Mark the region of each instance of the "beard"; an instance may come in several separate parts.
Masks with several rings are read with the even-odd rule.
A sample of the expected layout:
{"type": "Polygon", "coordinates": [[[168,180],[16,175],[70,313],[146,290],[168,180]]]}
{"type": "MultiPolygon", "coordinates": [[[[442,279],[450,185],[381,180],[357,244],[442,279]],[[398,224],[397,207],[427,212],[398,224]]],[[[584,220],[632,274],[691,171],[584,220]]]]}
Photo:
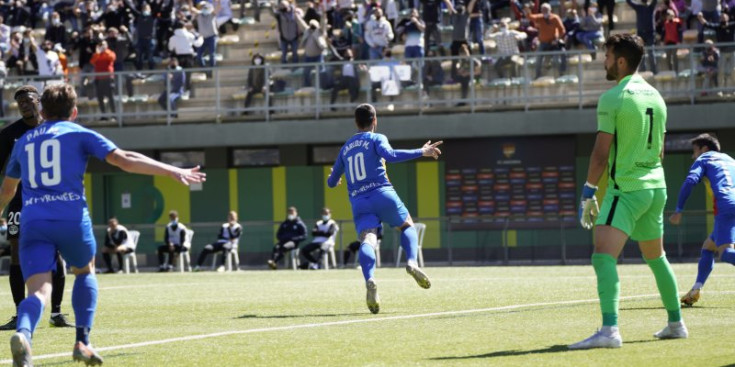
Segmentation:
{"type": "Polygon", "coordinates": [[[614,65],[610,68],[605,68],[606,72],[606,80],[610,81],[614,81],[617,80],[617,75],[618,73],[617,66],[616,64],[612,64],[614,65]]]}

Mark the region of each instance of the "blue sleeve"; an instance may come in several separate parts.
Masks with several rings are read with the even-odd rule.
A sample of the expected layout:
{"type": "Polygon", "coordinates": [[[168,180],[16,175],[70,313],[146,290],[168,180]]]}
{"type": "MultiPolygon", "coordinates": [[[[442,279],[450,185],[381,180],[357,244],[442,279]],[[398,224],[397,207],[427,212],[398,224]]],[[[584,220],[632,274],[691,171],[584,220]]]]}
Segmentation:
{"type": "Polygon", "coordinates": [[[690,169],[690,171],[685,180],[680,191],[679,197],[677,202],[676,211],[677,213],[682,211],[687,200],[690,195],[693,188],[695,186],[700,182],[703,174],[704,168],[701,160],[696,160],[690,169]]]}
{"type": "Polygon", "coordinates": [[[338,182],[340,178],[344,172],[344,167],[341,156],[341,149],[338,157],[333,166],[331,174],[328,178],[327,183],[328,187],[332,188],[336,187],[338,182]]]}
{"type": "Polygon", "coordinates": [[[7,164],[5,174],[8,178],[9,177],[17,179],[21,178],[21,171],[20,160],[19,154],[20,148],[23,144],[16,143],[13,148],[11,156],[7,164]]]}
{"type": "Polygon", "coordinates": [[[111,141],[95,131],[87,130],[82,133],[82,143],[86,153],[93,156],[102,161],[105,161],[106,156],[113,151],[117,149],[117,146],[111,141]]]}
{"type": "Polygon", "coordinates": [[[418,158],[423,156],[422,149],[404,150],[394,150],[390,145],[387,139],[384,135],[378,135],[377,148],[377,152],[380,157],[384,158],[387,162],[392,163],[397,163],[407,161],[418,158]]]}

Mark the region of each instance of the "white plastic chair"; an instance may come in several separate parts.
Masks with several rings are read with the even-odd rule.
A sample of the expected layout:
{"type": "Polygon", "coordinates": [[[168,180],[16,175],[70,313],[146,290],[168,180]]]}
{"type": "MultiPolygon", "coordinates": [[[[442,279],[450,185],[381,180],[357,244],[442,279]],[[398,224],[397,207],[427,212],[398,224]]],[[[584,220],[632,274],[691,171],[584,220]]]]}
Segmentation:
{"type": "MultiPolygon", "coordinates": [[[[422,250],[422,246],[425,232],[426,228],[426,224],[422,223],[414,223],[414,226],[417,232],[418,238],[418,261],[419,267],[424,267],[424,262],[422,250]]],[[[399,267],[402,253],[402,247],[398,243],[398,249],[396,259],[396,267],[399,267]]]]}
{"type": "MultiPolygon", "coordinates": [[[[225,262],[225,266],[227,271],[239,270],[239,265],[240,263],[238,251],[239,243],[239,239],[234,239],[236,240],[231,241],[232,246],[232,250],[226,253],[227,255],[225,262]],[[233,260],[234,262],[234,269],[233,266],[233,260]]],[[[212,269],[213,270],[217,269],[217,261],[220,254],[219,252],[213,254],[212,269]]]]}
{"type": "Polygon", "coordinates": [[[331,256],[331,261],[332,267],[337,268],[336,261],[336,255],[334,250],[336,239],[337,234],[340,229],[335,223],[336,230],[334,234],[322,244],[322,250],[323,252],[321,260],[323,269],[325,270],[329,270],[329,260],[331,256]]]}
{"type": "Polygon", "coordinates": [[[132,262],[134,272],[137,274],[138,273],[137,262],[137,257],[135,251],[137,247],[140,236],[140,231],[134,230],[128,231],[129,240],[128,245],[133,251],[129,253],[123,254],[123,265],[125,274],[130,274],[130,263],[132,262]]]}
{"type": "Polygon", "coordinates": [[[298,247],[289,251],[290,255],[290,256],[286,258],[290,260],[290,266],[293,270],[297,270],[299,265],[300,265],[300,250],[298,247]]]}
{"type": "MultiPolygon", "coordinates": [[[[185,272],[185,264],[188,272],[192,272],[191,260],[190,256],[190,252],[194,231],[190,229],[186,229],[185,240],[183,246],[186,250],[180,253],[178,259],[178,267],[180,272],[185,272]]],[[[168,258],[169,254],[167,252],[165,255],[166,263],[170,263],[168,258]]]]}

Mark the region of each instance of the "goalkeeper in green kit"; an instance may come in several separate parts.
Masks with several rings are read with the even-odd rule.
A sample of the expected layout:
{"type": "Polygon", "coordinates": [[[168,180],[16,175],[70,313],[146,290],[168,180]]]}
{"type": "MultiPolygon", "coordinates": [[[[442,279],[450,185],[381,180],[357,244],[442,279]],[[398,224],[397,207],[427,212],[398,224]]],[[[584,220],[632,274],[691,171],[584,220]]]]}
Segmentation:
{"type": "Polygon", "coordinates": [[[644,258],[654,274],[660,295],[668,315],[668,325],[653,336],[660,339],[687,338],[688,332],[681,316],[676,278],[663,250],[663,212],[666,201],[666,186],[662,164],[667,108],[658,91],[636,73],[644,52],[643,42],[637,35],[619,34],[610,37],[605,44],[606,50],[605,68],[608,80],[617,81],[617,85],[600,96],[597,109],[598,131],[589,166],[587,180],[583,188],[579,222],[587,229],[594,227],[594,251],[592,262],[597,278],[597,285],[602,314],[602,328],[590,337],[569,347],[570,349],[617,348],[622,347],[622,339],[618,326],[620,284],[616,267],[618,257],[629,237],[637,241],[644,258]],[[608,188],[600,209],[595,198],[596,186],[606,168],[609,174],[608,188]]]}

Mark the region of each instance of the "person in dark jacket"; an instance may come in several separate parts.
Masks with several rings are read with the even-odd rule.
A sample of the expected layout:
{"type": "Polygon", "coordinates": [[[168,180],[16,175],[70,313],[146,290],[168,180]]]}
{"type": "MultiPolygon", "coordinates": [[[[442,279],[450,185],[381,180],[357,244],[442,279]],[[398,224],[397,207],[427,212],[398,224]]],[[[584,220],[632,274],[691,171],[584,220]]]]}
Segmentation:
{"type": "Polygon", "coordinates": [[[44,36],[44,40],[51,41],[54,45],[59,44],[64,48],[68,47],[68,43],[67,36],[66,27],[62,24],[60,14],[54,11],[51,16],[51,21],[47,28],[44,36]]]}
{"type": "MultiPolygon", "coordinates": [[[[628,4],[636,13],[636,19],[637,35],[643,39],[645,45],[648,49],[648,54],[647,56],[651,70],[655,75],[657,72],[656,60],[652,48],[655,43],[654,13],[656,9],[657,0],[641,0],[640,3],[635,3],[631,0],[625,0],[628,4]]],[[[646,67],[645,62],[641,62],[640,69],[642,71],[646,71],[646,67]]]]}
{"type": "MultiPolygon", "coordinates": [[[[260,93],[264,94],[267,93],[267,83],[265,75],[265,67],[259,67],[265,65],[265,58],[260,53],[256,53],[251,60],[251,64],[258,67],[253,67],[248,70],[247,83],[246,90],[247,88],[247,94],[245,99],[244,106],[247,110],[251,104],[253,96],[260,93]]],[[[269,106],[272,106],[273,101],[272,96],[269,100],[269,106]]],[[[246,110],[243,114],[250,114],[246,110]]]]}
{"type": "Polygon", "coordinates": [[[135,14],[136,18],[135,24],[136,26],[137,38],[136,53],[137,59],[136,66],[137,70],[142,70],[143,62],[147,61],[148,69],[153,70],[155,67],[155,63],[153,57],[155,32],[156,30],[156,18],[153,16],[150,4],[144,3],[140,12],[136,8],[130,7],[131,11],[135,14]]]}
{"type": "MultiPolygon", "coordinates": [[[[133,41],[132,40],[132,35],[124,24],[119,30],[113,27],[107,29],[107,36],[106,40],[110,49],[115,53],[116,57],[114,64],[114,68],[115,72],[120,72],[125,70],[125,63],[129,56],[133,41]]],[[[132,78],[128,75],[123,77],[125,84],[126,92],[129,97],[133,97],[133,89],[132,78]]]]}
{"type": "MultiPolygon", "coordinates": [[[[707,22],[703,14],[699,12],[698,19],[704,27],[716,31],[716,43],[731,43],[735,42],[735,22],[731,21],[727,13],[722,14],[719,22],[707,22]]],[[[721,46],[720,51],[720,62],[719,62],[721,73],[724,77],[723,82],[723,87],[726,87],[731,76],[733,68],[735,68],[735,60],[734,58],[735,46],[721,46]]]]}
{"type": "Polygon", "coordinates": [[[168,71],[165,76],[170,80],[169,84],[171,92],[169,94],[165,89],[158,98],[158,103],[164,110],[168,110],[168,104],[170,103],[172,113],[172,117],[176,118],[178,117],[177,110],[177,101],[183,97],[185,91],[186,75],[184,69],[179,66],[177,57],[170,57],[169,62],[168,71]]]}
{"type": "Polygon", "coordinates": [[[276,270],[277,268],[277,264],[283,257],[286,252],[296,249],[302,241],[306,239],[306,226],[298,215],[297,209],[294,207],[289,207],[287,211],[287,219],[280,225],[276,236],[278,241],[274,246],[271,258],[267,263],[271,269],[276,270]]]}
{"type": "Polygon", "coordinates": [[[298,63],[298,49],[301,32],[298,24],[297,17],[302,17],[302,11],[291,4],[286,0],[282,0],[279,4],[278,8],[273,8],[274,15],[277,21],[280,38],[280,46],[282,54],[281,59],[281,64],[287,64],[287,54],[290,47],[293,63],[298,63]]]}

